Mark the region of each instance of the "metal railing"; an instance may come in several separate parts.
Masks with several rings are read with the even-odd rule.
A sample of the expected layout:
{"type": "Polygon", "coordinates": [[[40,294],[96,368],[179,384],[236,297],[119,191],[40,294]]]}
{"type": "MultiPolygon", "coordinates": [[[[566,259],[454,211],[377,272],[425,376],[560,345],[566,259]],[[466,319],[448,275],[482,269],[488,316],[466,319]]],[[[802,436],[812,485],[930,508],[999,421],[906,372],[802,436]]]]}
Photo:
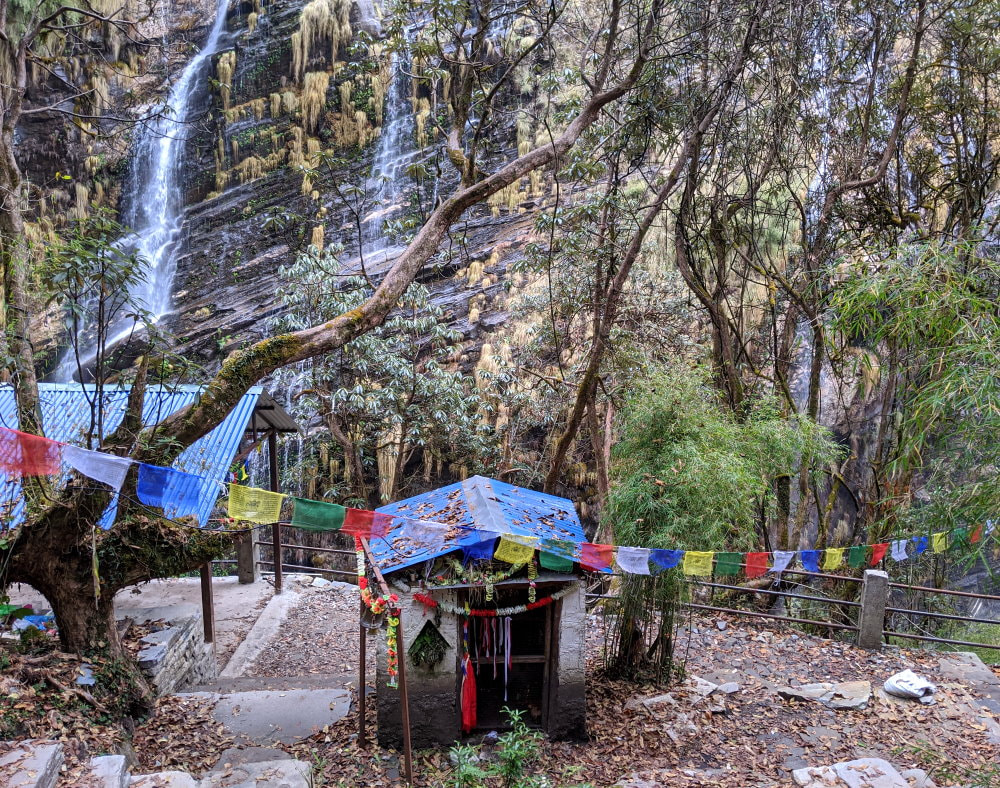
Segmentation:
{"type": "MultiPolygon", "coordinates": [[[[787,569],[782,574],[814,579],[863,585],[857,599],[841,599],[789,590],[789,584],[782,578],[775,578],[773,585],[761,587],[718,582],[714,576],[706,579],[684,578],[689,587],[709,589],[710,599],[694,599],[680,604],[686,609],[787,622],[796,624],[854,632],[860,637],[866,606],[874,611],[875,621],[865,625],[871,638],[876,641],[897,638],[969,648],[1000,649],[1000,644],[945,637],[926,631],[906,631],[890,626],[893,615],[1000,627],[1000,620],[956,613],[896,606],[888,603],[892,590],[929,595],[938,594],[950,597],[1000,602],[1000,596],[996,595],[887,582],[881,572],[882,584],[874,583],[870,589],[864,578],[787,569]],[[715,604],[715,590],[756,597],[798,600],[839,609],[843,613],[850,612],[854,619],[830,620],[758,610],[715,604]]],[[[584,595],[590,605],[602,600],[615,601],[618,594],[592,591],[584,595]]],[[[813,591],[812,587],[806,583],[791,583],[813,591]]],[[[603,579],[622,575],[603,575],[603,579]]],[[[920,624],[909,621],[920,629],[920,624]]]]}

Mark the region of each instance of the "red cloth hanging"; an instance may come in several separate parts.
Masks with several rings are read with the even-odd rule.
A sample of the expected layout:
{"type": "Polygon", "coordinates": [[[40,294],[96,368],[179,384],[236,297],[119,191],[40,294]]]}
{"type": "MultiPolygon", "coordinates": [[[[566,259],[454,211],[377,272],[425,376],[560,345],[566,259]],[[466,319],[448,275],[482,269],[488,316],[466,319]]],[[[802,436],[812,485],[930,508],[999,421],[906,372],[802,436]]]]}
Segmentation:
{"type": "Polygon", "coordinates": [[[872,545],[873,549],[870,564],[873,566],[877,565],[884,557],[889,547],[889,543],[881,543],[872,545]]]}
{"type": "Polygon", "coordinates": [[[983,532],[983,524],[979,524],[974,527],[971,533],[968,541],[972,544],[976,544],[981,540],[983,532]]]}
{"type": "Polygon", "coordinates": [[[766,574],[768,566],[768,558],[770,554],[766,552],[751,552],[746,554],[746,559],[745,574],[747,578],[751,578],[760,577],[766,574]]]}
{"type": "Polygon", "coordinates": [[[377,537],[386,537],[391,527],[392,515],[357,509],[347,508],[345,515],[344,524],[340,531],[366,539],[377,537]]]}
{"type": "Polygon", "coordinates": [[[580,563],[581,567],[590,571],[601,571],[610,567],[611,562],[613,558],[614,545],[604,544],[582,543],[580,563]]]}
{"type": "Polygon", "coordinates": [[[463,660],[463,677],[461,693],[462,723],[462,731],[467,734],[473,731],[477,724],[477,695],[475,679],[471,666],[470,658],[467,653],[463,660]]]}
{"type": "Polygon", "coordinates": [[[6,428],[0,428],[0,470],[11,478],[20,478],[24,476],[41,476],[56,475],[60,474],[61,452],[61,444],[46,438],[6,428]]]}

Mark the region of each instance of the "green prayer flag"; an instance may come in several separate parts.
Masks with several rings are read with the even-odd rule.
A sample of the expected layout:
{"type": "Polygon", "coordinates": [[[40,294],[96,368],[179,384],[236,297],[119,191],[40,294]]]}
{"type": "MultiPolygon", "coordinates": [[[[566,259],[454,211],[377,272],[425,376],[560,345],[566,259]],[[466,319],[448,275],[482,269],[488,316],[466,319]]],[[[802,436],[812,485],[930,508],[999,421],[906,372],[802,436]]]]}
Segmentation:
{"type": "Polygon", "coordinates": [[[716,552],[716,560],[715,573],[719,576],[734,576],[739,575],[744,554],[736,552],[716,552]]]}
{"type": "Polygon", "coordinates": [[[574,563],[571,559],[564,558],[550,553],[539,552],[539,564],[544,568],[554,572],[565,573],[572,572],[574,563]]]}
{"type": "Polygon", "coordinates": [[[967,526],[954,529],[951,533],[951,544],[963,547],[971,547],[971,543],[969,537],[969,530],[967,526]]]}
{"type": "Polygon", "coordinates": [[[346,509],[340,505],[293,497],[294,507],[291,523],[293,527],[319,531],[338,530],[343,526],[346,509]]]}
{"type": "Polygon", "coordinates": [[[864,568],[868,562],[868,545],[857,545],[850,548],[848,552],[848,565],[852,568],[864,568]]]}
{"type": "Polygon", "coordinates": [[[552,538],[542,539],[538,545],[540,566],[553,572],[566,573],[572,572],[574,563],[573,557],[576,545],[571,541],[552,538]]]}

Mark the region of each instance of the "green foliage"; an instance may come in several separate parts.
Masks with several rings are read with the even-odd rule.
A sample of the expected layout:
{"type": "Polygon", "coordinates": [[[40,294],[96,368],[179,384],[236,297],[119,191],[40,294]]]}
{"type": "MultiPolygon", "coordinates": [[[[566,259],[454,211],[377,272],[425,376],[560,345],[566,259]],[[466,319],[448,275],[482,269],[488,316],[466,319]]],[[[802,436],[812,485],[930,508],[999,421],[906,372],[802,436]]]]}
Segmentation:
{"type": "MultiPolygon", "coordinates": [[[[309,362],[304,370],[281,373],[290,385],[304,372],[308,382],[292,408],[304,423],[318,414],[338,437],[339,448],[347,454],[357,451],[366,469],[373,468],[379,457],[397,456],[400,470],[420,450],[455,463],[462,463],[472,472],[492,464],[495,447],[488,428],[482,424],[481,411],[486,406],[471,376],[464,374],[453,365],[461,335],[447,326],[443,310],[431,302],[428,288],[415,283],[408,289],[386,321],[345,346],[335,354],[309,362]]],[[[322,323],[357,309],[375,293],[372,283],[363,276],[343,274],[335,250],[319,253],[313,247],[280,272],[286,283],[279,295],[288,312],[279,324],[288,331],[322,323]]],[[[363,480],[351,479],[352,489],[327,488],[322,494],[360,494],[363,480]]],[[[397,476],[389,486],[396,490],[404,480],[397,476]]],[[[393,474],[383,466],[382,479],[393,474]]],[[[383,486],[383,499],[393,492],[383,486]]]]}
{"type": "Polygon", "coordinates": [[[892,450],[881,465],[882,487],[896,497],[881,503],[887,528],[898,522],[905,528],[927,525],[937,530],[981,521],[993,515],[1000,504],[1000,490],[995,482],[996,448],[1000,443],[1000,319],[995,308],[1000,298],[1000,262],[982,255],[975,246],[967,244],[929,244],[903,247],[876,267],[857,267],[837,291],[832,302],[837,327],[850,342],[876,358],[877,382],[894,392],[885,426],[893,431],[892,450]],[[914,507],[911,489],[915,474],[919,473],[927,504],[914,507]]]}
{"type": "Polygon", "coordinates": [[[737,419],[720,401],[718,392],[710,384],[708,370],[677,365],[654,370],[635,384],[624,413],[624,425],[612,469],[613,485],[604,517],[614,524],[615,543],[656,547],[746,550],[755,544],[765,516],[774,506],[774,479],[794,472],[802,462],[821,468],[837,454],[826,431],[811,422],[784,418],[771,400],[761,400],[748,407],[742,419],[737,419]]]}
{"type": "Polygon", "coordinates": [[[523,712],[504,707],[503,711],[508,718],[510,729],[500,736],[495,750],[486,757],[482,748],[465,745],[456,745],[448,752],[456,765],[449,784],[455,788],[545,788],[551,784],[547,777],[531,773],[541,753],[542,734],[529,728],[523,718],[523,712]]]}

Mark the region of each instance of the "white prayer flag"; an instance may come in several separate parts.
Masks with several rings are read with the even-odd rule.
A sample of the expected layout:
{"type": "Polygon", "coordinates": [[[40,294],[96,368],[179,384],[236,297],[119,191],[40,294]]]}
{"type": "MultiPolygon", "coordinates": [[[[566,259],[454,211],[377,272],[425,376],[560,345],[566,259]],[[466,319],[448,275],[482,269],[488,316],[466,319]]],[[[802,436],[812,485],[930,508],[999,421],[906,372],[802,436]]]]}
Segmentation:
{"type": "Polygon", "coordinates": [[[447,527],[436,523],[418,520],[405,519],[400,535],[401,537],[410,539],[424,550],[433,551],[440,549],[444,544],[447,527]]]}
{"type": "Polygon", "coordinates": [[[908,539],[900,539],[891,541],[891,556],[894,561],[901,562],[908,559],[907,546],[908,539]]]}
{"type": "Polygon", "coordinates": [[[773,551],[773,564],[769,571],[779,574],[786,569],[787,569],[796,554],[796,551],[773,551]]]}
{"type": "Polygon", "coordinates": [[[127,458],[100,452],[93,451],[70,445],[64,445],[62,452],[63,460],[76,470],[85,476],[108,485],[117,492],[121,489],[128,471],[133,461],[127,458]]]}
{"type": "Polygon", "coordinates": [[[618,565],[624,572],[632,574],[650,575],[649,562],[650,550],[646,548],[628,547],[619,547],[616,552],[615,556],[615,560],[618,565]]]}

